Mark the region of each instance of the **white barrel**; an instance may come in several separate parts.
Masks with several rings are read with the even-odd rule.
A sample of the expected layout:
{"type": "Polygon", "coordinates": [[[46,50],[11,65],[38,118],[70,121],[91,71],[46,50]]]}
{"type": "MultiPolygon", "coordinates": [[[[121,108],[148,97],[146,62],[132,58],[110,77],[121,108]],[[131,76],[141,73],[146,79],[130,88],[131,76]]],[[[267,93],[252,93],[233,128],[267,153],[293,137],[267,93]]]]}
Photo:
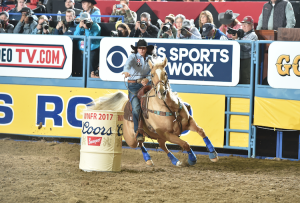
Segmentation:
{"type": "Polygon", "coordinates": [[[122,141],[123,112],[118,112],[98,110],[84,110],[83,114],[81,144],[79,168],[84,171],[90,172],[91,171],[121,171],[121,165],[122,141]]]}

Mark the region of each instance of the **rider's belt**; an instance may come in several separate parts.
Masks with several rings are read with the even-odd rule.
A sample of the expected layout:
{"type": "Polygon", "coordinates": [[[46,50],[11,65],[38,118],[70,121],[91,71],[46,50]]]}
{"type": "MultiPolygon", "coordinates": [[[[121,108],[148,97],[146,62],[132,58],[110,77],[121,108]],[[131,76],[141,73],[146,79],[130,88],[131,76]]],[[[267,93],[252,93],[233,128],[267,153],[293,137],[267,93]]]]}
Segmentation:
{"type": "Polygon", "coordinates": [[[140,84],[143,79],[139,79],[135,80],[128,80],[128,83],[139,83],[140,84]]]}

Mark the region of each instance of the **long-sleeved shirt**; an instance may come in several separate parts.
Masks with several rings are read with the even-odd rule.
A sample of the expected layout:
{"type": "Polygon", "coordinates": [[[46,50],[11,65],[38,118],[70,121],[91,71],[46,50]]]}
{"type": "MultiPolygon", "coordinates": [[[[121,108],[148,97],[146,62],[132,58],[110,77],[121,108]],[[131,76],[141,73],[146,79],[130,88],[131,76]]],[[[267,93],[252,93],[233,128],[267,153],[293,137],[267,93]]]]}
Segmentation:
{"type": "Polygon", "coordinates": [[[33,22],[29,24],[25,24],[24,22],[19,21],[15,28],[13,33],[29,34],[31,34],[34,29],[36,28],[37,24],[36,20],[35,22],[34,20],[33,22]]]}
{"type": "MultiPolygon", "coordinates": [[[[117,9],[115,13],[113,11],[111,15],[115,15],[124,16],[124,23],[128,24],[129,23],[136,23],[137,17],[136,12],[129,10],[125,10],[125,12],[124,14],[121,10],[117,9]]],[[[115,17],[110,17],[109,20],[109,22],[117,22],[119,18],[115,17]]]]}
{"type": "MultiPolygon", "coordinates": [[[[81,24],[78,24],[74,33],[74,35],[78,35],[93,36],[100,36],[101,32],[101,28],[97,23],[93,23],[91,28],[89,29],[80,28],[79,25],[81,24]]],[[[100,39],[92,39],[91,42],[91,50],[94,50],[100,47],[100,39]]],[[[84,40],[83,42],[82,40],[78,42],[79,48],[80,50],[84,50],[84,40]]]]}
{"type": "MultiPolygon", "coordinates": [[[[290,2],[287,2],[286,9],[285,7],[286,21],[286,28],[294,28],[296,23],[295,17],[294,13],[293,8],[290,2]]],[[[273,30],[273,20],[274,8],[274,4],[268,21],[268,30],[273,30]]],[[[259,18],[258,24],[256,30],[260,30],[262,29],[263,17],[263,10],[259,18]]]]}
{"type": "Polygon", "coordinates": [[[54,35],[74,35],[75,29],[76,31],[76,26],[72,26],[68,27],[66,32],[64,34],[62,31],[62,27],[58,29],[55,29],[54,31],[54,35]]]}
{"type": "Polygon", "coordinates": [[[5,27],[0,28],[0,33],[13,33],[14,27],[13,25],[8,23],[9,24],[5,25],[5,27]]]}
{"type": "Polygon", "coordinates": [[[134,54],[133,52],[128,58],[125,64],[123,72],[128,72],[130,75],[131,76],[127,79],[130,80],[135,80],[143,78],[147,78],[150,82],[151,78],[149,74],[151,70],[150,71],[150,67],[148,63],[148,59],[149,61],[151,57],[150,55],[146,56],[146,59],[143,57],[138,53],[134,54]]]}
{"type": "Polygon", "coordinates": [[[228,40],[227,36],[222,32],[218,29],[215,29],[215,31],[212,37],[210,37],[206,36],[205,39],[216,40],[228,40]]]}
{"type": "MultiPolygon", "coordinates": [[[[240,43],[241,50],[240,53],[240,58],[242,59],[246,59],[251,57],[251,43],[240,43]]],[[[254,30],[252,30],[250,31],[246,33],[245,33],[244,37],[241,38],[241,40],[254,40],[254,41],[258,40],[258,38],[254,30]]]]}
{"type": "Polygon", "coordinates": [[[176,34],[176,39],[202,39],[201,36],[201,35],[197,28],[196,27],[192,27],[190,31],[192,34],[190,37],[186,37],[181,34],[180,34],[179,38],[176,34]]]}
{"type": "MultiPolygon", "coordinates": [[[[31,34],[38,34],[39,29],[38,31],[37,26],[32,32],[31,34]]],[[[54,28],[50,27],[49,27],[48,31],[49,29],[49,34],[53,34],[54,30],[54,28]]],[[[42,33],[40,34],[45,34],[42,30],[42,33]]]]}

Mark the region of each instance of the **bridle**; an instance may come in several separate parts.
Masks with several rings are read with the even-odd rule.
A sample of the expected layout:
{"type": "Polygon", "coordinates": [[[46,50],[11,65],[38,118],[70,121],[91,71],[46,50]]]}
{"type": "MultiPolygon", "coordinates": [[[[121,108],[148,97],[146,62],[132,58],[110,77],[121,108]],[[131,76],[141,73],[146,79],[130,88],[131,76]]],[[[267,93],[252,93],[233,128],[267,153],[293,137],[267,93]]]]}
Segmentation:
{"type": "Polygon", "coordinates": [[[152,86],[152,87],[155,91],[155,95],[156,95],[157,89],[156,89],[158,84],[161,83],[163,83],[161,84],[165,87],[165,91],[168,91],[169,87],[169,81],[168,76],[166,81],[167,82],[165,82],[161,80],[160,80],[155,84],[154,85],[153,80],[151,80],[152,86]]]}

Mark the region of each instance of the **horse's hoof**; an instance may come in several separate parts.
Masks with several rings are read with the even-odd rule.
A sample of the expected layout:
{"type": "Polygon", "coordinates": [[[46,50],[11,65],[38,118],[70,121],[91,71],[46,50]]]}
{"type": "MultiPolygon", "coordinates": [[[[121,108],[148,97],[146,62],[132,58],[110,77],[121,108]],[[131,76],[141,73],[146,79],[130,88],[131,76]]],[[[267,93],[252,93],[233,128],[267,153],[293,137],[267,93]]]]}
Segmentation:
{"type": "Polygon", "coordinates": [[[181,167],[182,166],[182,162],[181,161],[177,161],[176,165],[177,167],[181,167]]]}
{"type": "Polygon", "coordinates": [[[214,152],[210,152],[209,155],[210,160],[213,162],[217,162],[219,160],[218,155],[218,154],[215,150],[214,152]]]}
{"type": "Polygon", "coordinates": [[[146,165],[149,167],[155,166],[154,165],[154,164],[152,160],[150,159],[146,161],[146,165]]]}
{"type": "Polygon", "coordinates": [[[217,157],[213,159],[209,159],[213,162],[216,162],[220,159],[217,157]]]}
{"type": "Polygon", "coordinates": [[[188,164],[191,165],[191,166],[196,164],[197,160],[195,161],[191,161],[189,158],[188,160],[188,164]]]}

